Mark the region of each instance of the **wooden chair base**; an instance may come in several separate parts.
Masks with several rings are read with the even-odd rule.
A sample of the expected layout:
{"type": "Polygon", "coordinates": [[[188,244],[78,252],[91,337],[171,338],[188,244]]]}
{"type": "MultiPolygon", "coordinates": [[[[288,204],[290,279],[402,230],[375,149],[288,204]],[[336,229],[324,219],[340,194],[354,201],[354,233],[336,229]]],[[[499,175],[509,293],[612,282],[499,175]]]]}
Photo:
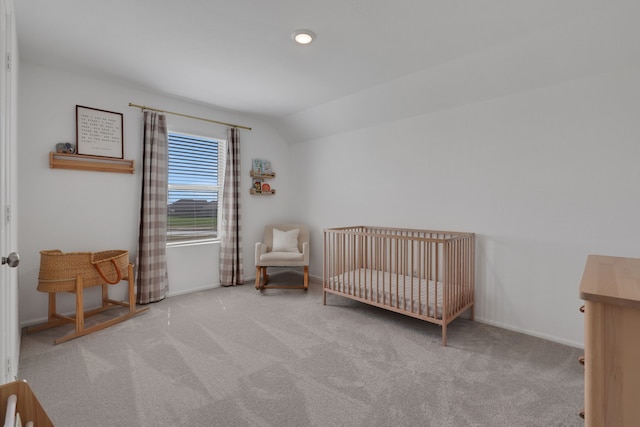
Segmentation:
{"type": "Polygon", "coordinates": [[[303,285],[299,286],[278,285],[274,285],[268,284],[269,278],[267,271],[267,267],[263,266],[256,266],[256,278],[255,287],[257,290],[272,289],[301,289],[308,290],[308,266],[304,266],[304,278],[303,285]]]}
{"type": "Polygon", "coordinates": [[[49,292],[48,317],[48,321],[43,324],[34,326],[26,329],[26,333],[32,333],[69,323],[75,324],[75,332],[53,340],[57,344],[104,329],[108,327],[128,319],[140,313],[147,311],[150,307],[137,308],[135,303],[133,265],[129,263],[128,272],[128,294],[129,302],[112,300],[108,295],[108,284],[102,284],[102,306],[92,310],[84,311],[83,291],[84,292],[83,280],[81,276],[76,277],[76,288],[74,292],[76,296],[76,311],[75,316],[67,316],[56,313],[56,292],[49,292]],[[129,308],[128,312],[122,315],[85,328],[85,319],[89,317],[113,308],[124,307],[129,308]]]}

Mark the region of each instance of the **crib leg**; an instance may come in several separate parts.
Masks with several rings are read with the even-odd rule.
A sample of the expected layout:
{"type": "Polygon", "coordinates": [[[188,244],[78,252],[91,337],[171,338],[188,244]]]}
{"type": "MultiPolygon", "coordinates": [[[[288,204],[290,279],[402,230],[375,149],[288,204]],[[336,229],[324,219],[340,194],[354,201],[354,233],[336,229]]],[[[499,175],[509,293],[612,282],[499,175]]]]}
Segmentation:
{"type": "Polygon", "coordinates": [[[446,346],[447,344],[447,327],[446,323],[442,325],[442,346],[446,346]]]}

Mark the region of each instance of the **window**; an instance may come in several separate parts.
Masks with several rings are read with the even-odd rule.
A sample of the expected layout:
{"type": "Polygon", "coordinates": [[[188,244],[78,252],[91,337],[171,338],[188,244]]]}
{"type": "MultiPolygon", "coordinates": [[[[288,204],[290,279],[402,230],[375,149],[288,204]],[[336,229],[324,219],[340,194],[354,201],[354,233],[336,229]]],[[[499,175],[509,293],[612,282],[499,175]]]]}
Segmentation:
{"type": "Polygon", "coordinates": [[[222,187],[224,163],[225,141],[202,137],[168,132],[168,198],[167,243],[177,243],[211,241],[218,238],[218,202],[222,193],[222,187]]]}

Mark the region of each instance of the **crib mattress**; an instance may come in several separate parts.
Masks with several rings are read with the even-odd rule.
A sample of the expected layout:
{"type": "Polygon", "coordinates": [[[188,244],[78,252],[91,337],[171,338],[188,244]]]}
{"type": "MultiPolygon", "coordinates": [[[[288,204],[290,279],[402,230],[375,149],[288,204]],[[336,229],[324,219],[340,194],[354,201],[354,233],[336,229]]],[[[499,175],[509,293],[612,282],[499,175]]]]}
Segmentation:
{"type": "Polygon", "coordinates": [[[429,281],[416,277],[370,269],[360,268],[330,277],[327,287],[333,290],[406,311],[438,319],[442,319],[442,301],[443,297],[442,282],[429,281]]]}

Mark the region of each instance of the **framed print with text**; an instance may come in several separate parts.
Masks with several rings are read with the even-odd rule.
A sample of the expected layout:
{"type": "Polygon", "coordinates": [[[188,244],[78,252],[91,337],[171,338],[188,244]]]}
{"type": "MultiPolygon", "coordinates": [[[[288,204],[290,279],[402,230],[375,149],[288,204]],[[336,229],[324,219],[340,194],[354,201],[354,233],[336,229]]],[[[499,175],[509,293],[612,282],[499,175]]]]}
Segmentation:
{"type": "Polygon", "coordinates": [[[76,132],[77,154],[124,159],[123,142],[123,114],[99,109],[76,105],[76,132]]]}

